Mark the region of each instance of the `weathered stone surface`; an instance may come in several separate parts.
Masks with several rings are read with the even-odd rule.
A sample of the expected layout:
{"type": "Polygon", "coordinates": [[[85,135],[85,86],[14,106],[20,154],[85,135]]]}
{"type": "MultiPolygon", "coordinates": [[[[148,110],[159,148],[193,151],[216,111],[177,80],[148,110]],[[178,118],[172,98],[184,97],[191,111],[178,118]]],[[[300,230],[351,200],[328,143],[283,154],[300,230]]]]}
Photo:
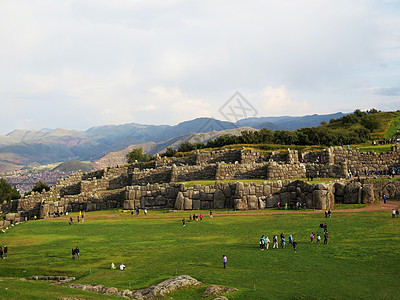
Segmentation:
{"type": "Polygon", "coordinates": [[[175,209],[180,210],[182,210],[184,207],[184,197],[182,192],[179,192],[176,199],[175,205],[175,209]]]}
{"type": "Polygon", "coordinates": [[[226,197],[223,191],[221,190],[216,190],[216,192],[214,194],[214,208],[219,209],[225,208],[225,201],[226,197]]]}
{"type": "Polygon", "coordinates": [[[173,292],[181,288],[189,286],[198,285],[200,284],[200,282],[188,275],[180,275],[182,276],[177,276],[170,278],[148,288],[140,290],[134,291],[141,293],[145,297],[149,297],[164,296],[169,293],[173,292]]]}
{"type": "Polygon", "coordinates": [[[258,198],[254,195],[250,195],[248,198],[248,209],[250,210],[254,210],[258,209],[258,198]]]}
{"type": "Polygon", "coordinates": [[[374,191],[372,186],[368,185],[364,185],[362,189],[362,203],[372,203],[374,200],[374,191]]]}

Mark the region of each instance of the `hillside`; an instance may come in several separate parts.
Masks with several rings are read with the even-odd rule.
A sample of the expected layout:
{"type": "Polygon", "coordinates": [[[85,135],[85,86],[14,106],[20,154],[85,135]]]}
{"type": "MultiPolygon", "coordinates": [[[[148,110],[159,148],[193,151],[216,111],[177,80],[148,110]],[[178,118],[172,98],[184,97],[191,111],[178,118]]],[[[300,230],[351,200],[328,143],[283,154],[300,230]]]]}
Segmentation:
{"type": "Polygon", "coordinates": [[[178,148],[180,144],[187,141],[191,143],[204,143],[210,140],[218,137],[225,134],[234,135],[240,135],[243,130],[255,131],[255,129],[248,127],[241,127],[243,128],[238,128],[219,131],[214,131],[206,133],[190,133],[179,136],[160,143],[148,143],[136,145],[131,145],[119,151],[109,153],[93,163],[96,169],[100,169],[104,168],[108,166],[113,166],[126,164],[126,154],[130,152],[133,148],[142,148],[145,153],[153,154],[165,152],[168,147],[170,147],[174,149],[178,148]]]}
{"type": "Polygon", "coordinates": [[[68,161],[70,162],[65,162],[60,164],[51,171],[68,172],[75,172],[80,171],[85,172],[89,172],[93,170],[93,166],[91,163],[87,163],[78,161],[68,161]]]}

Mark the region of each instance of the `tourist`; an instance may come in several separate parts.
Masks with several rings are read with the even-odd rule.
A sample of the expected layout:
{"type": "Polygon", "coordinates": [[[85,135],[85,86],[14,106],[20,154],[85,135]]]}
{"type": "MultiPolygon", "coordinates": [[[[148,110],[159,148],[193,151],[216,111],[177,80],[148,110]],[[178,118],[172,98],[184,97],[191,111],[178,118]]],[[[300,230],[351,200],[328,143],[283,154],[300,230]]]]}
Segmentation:
{"type": "Polygon", "coordinates": [[[268,251],[270,241],[268,236],[267,236],[265,242],[266,248],[268,251]]]}
{"type": "Polygon", "coordinates": [[[147,209],[145,207],[144,211],[145,217],[147,214],[147,209]]]}
{"type": "Polygon", "coordinates": [[[70,217],[69,220],[69,225],[73,224],[72,223],[72,217],[70,217]]]}
{"type": "Polygon", "coordinates": [[[4,258],[7,258],[8,248],[7,246],[4,246],[3,252],[4,254],[4,258]]]}
{"type": "Polygon", "coordinates": [[[114,263],[111,263],[111,269],[113,270],[117,269],[116,268],[114,263]]]}
{"type": "Polygon", "coordinates": [[[284,237],[281,238],[281,243],[282,249],[285,249],[286,242],[284,237]]]}
{"type": "Polygon", "coordinates": [[[276,247],[278,250],[278,240],[276,235],[274,235],[273,238],[273,249],[276,247]]]}
{"type": "Polygon", "coordinates": [[[80,218],[78,214],[77,218],[77,222],[80,223],[80,218]]]}
{"type": "Polygon", "coordinates": [[[317,241],[316,244],[320,245],[321,237],[318,233],[317,237],[317,241]]]}
{"type": "Polygon", "coordinates": [[[327,223],[325,223],[324,226],[324,232],[327,232],[327,223]]]}
{"type": "Polygon", "coordinates": [[[120,269],[122,271],[124,271],[126,268],[124,264],[122,263],[121,262],[120,269]]]}
{"type": "Polygon", "coordinates": [[[314,232],[313,231],[310,235],[311,243],[313,243],[314,236],[314,232]]]}
{"type": "Polygon", "coordinates": [[[0,259],[3,259],[3,250],[1,246],[0,247],[0,259]]]}
{"type": "Polygon", "coordinates": [[[320,224],[321,233],[322,235],[323,231],[324,226],[322,222],[320,224]]]}
{"type": "Polygon", "coordinates": [[[227,259],[226,255],[223,255],[223,264],[224,268],[226,268],[227,260],[227,259]]]}
{"type": "Polygon", "coordinates": [[[387,198],[385,194],[383,194],[383,199],[385,205],[386,203],[387,198]]]}
{"type": "Polygon", "coordinates": [[[285,236],[283,232],[280,234],[280,239],[284,238],[285,236]]]}
{"type": "Polygon", "coordinates": [[[278,210],[280,210],[280,202],[277,203],[278,210]]]}
{"type": "Polygon", "coordinates": [[[293,244],[294,252],[297,253],[297,243],[295,239],[293,242],[293,244]]]}
{"type": "Polygon", "coordinates": [[[84,222],[85,212],[83,212],[82,215],[82,224],[84,222]]]}
{"type": "Polygon", "coordinates": [[[288,206],[287,202],[286,204],[285,202],[285,210],[287,210],[288,206]]]}
{"type": "Polygon", "coordinates": [[[65,214],[67,217],[68,215],[68,209],[65,214]]]}
{"type": "Polygon", "coordinates": [[[76,258],[79,259],[80,259],[80,252],[78,246],[76,246],[75,250],[76,258]]]}
{"type": "Polygon", "coordinates": [[[75,253],[75,248],[72,248],[72,259],[75,259],[75,255],[76,251],[75,253]]]}
{"type": "Polygon", "coordinates": [[[396,212],[394,208],[392,211],[392,218],[395,218],[396,212]]]}
{"type": "Polygon", "coordinates": [[[328,212],[329,211],[325,210],[325,218],[328,218],[328,212]]]}
{"type": "Polygon", "coordinates": [[[131,213],[132,218],[134,218],[134,210],[132,210],[131,213]]]}
{"type": "Polygon", "coordinates": [[[291,234],[288,236],[288,246],[290,246],[293,242],[293,238],[291,234]]]}
{"type": "Polygon", "coordinates": [[[182,218],[182,221],[183,227],[186,226],[185,222],[185,218],[182,218]]]}
{"type": "Polygon", "coordinates": [[[213,218],[213,214],[211,209],[210,212],[210,218],[213,218]]]}
{"type": "Polygon", "coordinates": [[[329,237],[328,232],[325,232],[324,235],[324,244],[328,244],[328,241],[329,237]]]}
{"type": "Polygon", "coordinates": [[[201,222],[203,219],[201,213],[199,217],[201,222]]]}
{"type": "Polygon", "coordinates": [[[329,208],[328,213],[329,218],[331,218],[331,210],[329,208]]]}
{"type": "Polygon", "coordinates": [[[399,218],[399,209],[397,207],[396,212],[396,217],[399,218]]]}
{"type": "Polygon", "coordinates": [[[189,218],[189,222],[193,221],[192,220],[192,214],[190,214],[189,218]]]}
{"type": "Polygon", "coordinates": [[[263,238],[260,238],[259,245],[260,243],[260,250],[264,250],[264,243],[263,238]]]}

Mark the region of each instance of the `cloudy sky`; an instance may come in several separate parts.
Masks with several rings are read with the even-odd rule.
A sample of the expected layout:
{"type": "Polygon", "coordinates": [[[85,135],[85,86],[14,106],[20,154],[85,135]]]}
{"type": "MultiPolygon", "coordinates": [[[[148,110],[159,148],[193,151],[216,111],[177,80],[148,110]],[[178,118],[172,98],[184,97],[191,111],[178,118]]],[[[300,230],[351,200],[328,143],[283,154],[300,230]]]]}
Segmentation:
{"type": "Polygon", "coordinates": [[[112,0],[42,1],[0,0],[0,135],[18,129],[62,128],[86,129],[92,126],[133,122],[151,124],[174,124],[197,117],[205,116],[223,119],[218,109],[238,90],[256,110],[258,116],[299,115],[353,111],[357,108],[363,109],[400,110],[400,1],[322,0],[201,1],[177,0],[144,1],[112,0]]]}

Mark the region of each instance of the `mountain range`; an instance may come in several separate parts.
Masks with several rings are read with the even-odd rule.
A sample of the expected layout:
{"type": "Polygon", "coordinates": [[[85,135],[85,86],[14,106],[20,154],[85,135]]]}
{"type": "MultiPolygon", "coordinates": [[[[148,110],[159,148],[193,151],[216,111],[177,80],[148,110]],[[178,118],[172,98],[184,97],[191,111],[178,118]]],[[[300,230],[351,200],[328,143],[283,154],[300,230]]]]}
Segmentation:
{"type": "Polygon", "coordinates": [[[63,129],[15,130],[5,135],[0,137],[0,173],[17,170],[32,164],[43,164],[73,160],[84,161],[98,161],[101,166],[107,161],[106,155],[111,152],[125,151],[139,145],[148,153],[154,154],[158,152],[162,152],[168,147],[176,148],[185,141],[198,142],[204,142],[223,134],[239,134],[243,130],[254,130],[264,128],[275,130],[281,129],[292,130],[304,127],[311,127],[318,126],[323,121],[329,122],[333,118],[340,118],[345,114],[340,113],[321,115],[310,115],[298,117],[285,116],[279,117],[263,117],[242,119],[235,123],[208,118],[199,118],[183,122],[176,125],[146,125],[134,123],[119,125],[110,125],[93,127],[85,131],[63,129]]]}

